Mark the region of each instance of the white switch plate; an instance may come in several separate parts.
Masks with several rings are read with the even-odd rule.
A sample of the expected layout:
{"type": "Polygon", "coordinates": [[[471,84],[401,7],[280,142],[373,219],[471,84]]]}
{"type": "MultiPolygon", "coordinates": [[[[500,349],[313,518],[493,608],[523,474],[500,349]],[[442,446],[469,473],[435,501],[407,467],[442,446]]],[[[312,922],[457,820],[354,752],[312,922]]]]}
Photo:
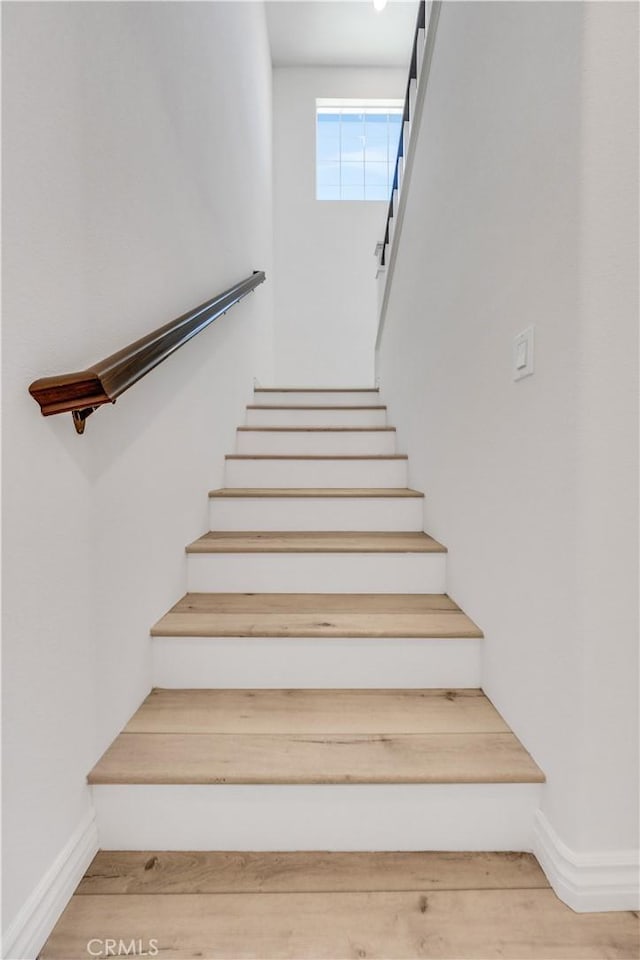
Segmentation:
{"type": "Polygon", "coordinates": [[[512,363],[513,379],[517,381],[534,373],[534,327],[531,326],[526,329],[514,337],[512,363]]]}

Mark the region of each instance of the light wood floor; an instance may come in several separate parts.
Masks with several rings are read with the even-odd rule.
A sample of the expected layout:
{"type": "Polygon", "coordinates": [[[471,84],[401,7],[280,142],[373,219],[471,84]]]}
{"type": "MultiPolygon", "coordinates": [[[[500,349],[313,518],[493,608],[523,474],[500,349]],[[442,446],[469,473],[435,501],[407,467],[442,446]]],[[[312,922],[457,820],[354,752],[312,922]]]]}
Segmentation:
{"type": "Polygon", "coordinates": [[[483,633],[448,596],[441,594],[278,594],[188,593],[151,629],[152,636],[223,636],[236,637],[251,636],[274,637],[393,637],[480,638],[483,633]]]}
{"type": "Polygon", "coordinates": [[[93,784],[262,783],[533,783],[545,780],[542,773],[481,690],[342,690],[154,690],[92,770],[88,781],[93,784]]]}
{"type": "Polygon", "coordinates": [[[434,960],[637,960],[640,948],[637,913],[575,914],[557,899],[533,857],[527,854],[443,853],[211,853],[102,852],[97,855],[41,953],[40,960],[71,960],[88,957],[87,944],[94,938],[141,942],[142,951],[158,950],[158,956],[170,960],[250,960],[321,960],[427,958],[434,960]]]}
{"type": "Polygon", "coordinates": [[[417,532],[390,533],[352,532],[230,532],[210,531],[186,547],[187,553],[432,553],[447,553],[446,548],[425,533],[417,532]]]}
{"type": "Polygon", "coordinates": [[[424,493],[408,488],[331,488],[327,487],[319,488],[237,488],[219,488],[209,492],[209,497],[214,498],[360,498],[424,498],[424,493]]]}

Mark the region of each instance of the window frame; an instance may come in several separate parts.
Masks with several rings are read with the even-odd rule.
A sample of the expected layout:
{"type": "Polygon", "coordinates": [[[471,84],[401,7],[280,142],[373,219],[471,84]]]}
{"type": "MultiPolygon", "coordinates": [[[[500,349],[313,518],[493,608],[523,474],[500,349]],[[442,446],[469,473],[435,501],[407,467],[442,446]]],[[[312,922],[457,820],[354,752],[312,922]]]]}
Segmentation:
{"type": "Polygon", "coordinates": [[[317,202],[364,202],[389,203],[397,154],[397,144],[402,133],[404,101],[397,98],[323,98],[317,97],[315,109],[315,180],[314,195],[317,202]],[[361,134],[362,144],[361,177],[352,185],[343,182],[343,170],[349,166],[354,168],[348,172],[356,174],[355,165],[360,165],[360,161],[349,161],[344,159],[342,136],[342,120],[339,124],[339,138],[337,164],[339,180],[338,184],[320,184],[319,179],[323,164],[320,159],[319,117],[323,114],[337,114],[341,115],[362,114],[366,132],[366,115],[396,115],[398,119],[398,140],[393,146],[390,136],[389,124],[387,123],[385,143],[387,159],[376,163],[386,165],[386,183],[383,195],[367,197],[367,186],[373,191],[378,184],[368,183],[367,172],[372,173],[374,159],[367,162],[365,133],[361,134]],[[349,186],[353,186],[353,196],[344,196],[343,192],[349,192],[349,186]],[[322,196],[323,191],[332,190],[334,195],[322,196]],[[362,195],[356,196],[360,191],[362,195]]]}

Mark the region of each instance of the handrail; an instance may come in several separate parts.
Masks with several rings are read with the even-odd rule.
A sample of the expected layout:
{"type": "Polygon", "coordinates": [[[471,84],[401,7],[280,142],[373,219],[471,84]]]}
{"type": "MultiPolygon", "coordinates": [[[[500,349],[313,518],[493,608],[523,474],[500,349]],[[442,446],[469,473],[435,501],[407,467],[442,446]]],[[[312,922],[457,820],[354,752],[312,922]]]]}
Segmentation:
{"type": "Polygon", "coordinates": [[[420,0],[412,48],[403,112],[403,123],[398,144],[390,199],[388,207],[383,241],[379,257],[379,267],[385,267],[385,253],[390,233],[390,224],[393,217],[393,199],[394,193],[399,187],[399,167],[401,158],[405,156],[405,148],[409,145],[404,143],[405,137],[405,129],[404,124],[410,120],[410,94],[412,81],[417,80],[419,68],[418,45],[420,30],[425,29],[426,23],[426,0],[420,0]]]}
{"type": "Polygon", "coordinates": [[[83,371],[38,379],[29,386],[29,391],[39,405],[44,416],[71,412],[76,430],[79,434],[83,433],[86,419],[97,407],[106,403],[114,403],[119,396],[258,286],[267,278],[263,271],[254,271],[252,275],[211,299],[157,329],[83,371]]]}
{"type": "MultiPolygon", "coordinates": [[[[376,359],[381,342],[388,309],[393,274],[398,254],[398,241],[402,231],[415,160],[418,126],[422,121],[441,10],[444,0],[430,0],[425,10],[426,16],[424,45],[417,59],[418,74],[413,103],[413,114],[409,136],[402,146],[403,150],[402,183],[398,182],[397,207],[393,210],[393,192],[389,209],[389,213],[393,215],[393,232],[391,237],[388,218],[382,255],[379,259],[377,276],[384,276],[381,302],[379,310],[378,330],[376,340],[376,359]]],[[[418,40],[421,27],[419,17],[415,40],[418,40]]],[[[410,76],[408,87],[409,93],[413,81],[416,77],[410,76]]]]}

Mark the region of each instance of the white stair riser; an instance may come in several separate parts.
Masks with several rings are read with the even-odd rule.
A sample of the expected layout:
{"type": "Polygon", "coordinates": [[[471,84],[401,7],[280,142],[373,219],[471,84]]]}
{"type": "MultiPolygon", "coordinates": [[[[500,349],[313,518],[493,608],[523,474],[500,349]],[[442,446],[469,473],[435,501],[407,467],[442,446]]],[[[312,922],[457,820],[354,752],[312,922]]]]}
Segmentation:
{"type": "Polygon", "coordinates": [[[482,640],[469,638],[358,638],[294,637],[280,638],[258,637],[227,638],[203,637],[155,637],[152,641],[153,667],[153,686],[161,688],[414,688],[477,688],[481,686],[481,662],[482,640]]]}
{"type": "Polygon", "coordinates": [[[286,431],[278,432],[270,431],[237,431],[236,442],[236,452],[243,454],[258,454],[345,455],[380,455],[396,453],[396,438],[395,431],[299,431],[286,431]]]}
{"type": "Polygon", "coordinates": [[[369,406],[381,403],[379,391],[337,391],[333,392],[313,391],[301,391],[289,392],[280,390],[273,392],[264,392],[258,391],[254,392],[253,404],[280,405],[302,405],[339,406],[343,405],[354,406],[369,406]]]}
{"type": "Polygon", "coordinates": [[[101,785],[92,787],[101,849],[128,850],[391,850],[528,851],[532,848],[534,815],[540,803],[541,790],[538,784],[387,784],[381,785],[101,785]]]}
{"type": "Polygon", "coordinates": [[[227,459],[225,463],[225,485],[229,487],[334,487],[407,487],[407,459],[379,460],[303,460],[241,460],[227,459]]]}
{"type": "Polygon", "coordinates": [[[291,498],[210,498],[210,529],[221,531],[374,531],[396,532],[421,531],[423,527],[423,498],[408,497],[388,498],[329,498],[325,497],[291,498]]]}
{"type": "Polygon", "coordinates": [[[212,553],[208,554],[189,554],[187,558],[187,583],[189,592],[267,592],[388,593],[445,593],[446,553],[368,553],[356,554],[334,553],[212,553]]]}
{"type": "Polygon", "coordinates": [[[285,409],[277,410],[265,408],[266,409],[247,409],[246,424],[253,426],[386,426],[386,409],[382,408],[376,410],[364,409],[360,410],[350,409],[285,409]]]}

